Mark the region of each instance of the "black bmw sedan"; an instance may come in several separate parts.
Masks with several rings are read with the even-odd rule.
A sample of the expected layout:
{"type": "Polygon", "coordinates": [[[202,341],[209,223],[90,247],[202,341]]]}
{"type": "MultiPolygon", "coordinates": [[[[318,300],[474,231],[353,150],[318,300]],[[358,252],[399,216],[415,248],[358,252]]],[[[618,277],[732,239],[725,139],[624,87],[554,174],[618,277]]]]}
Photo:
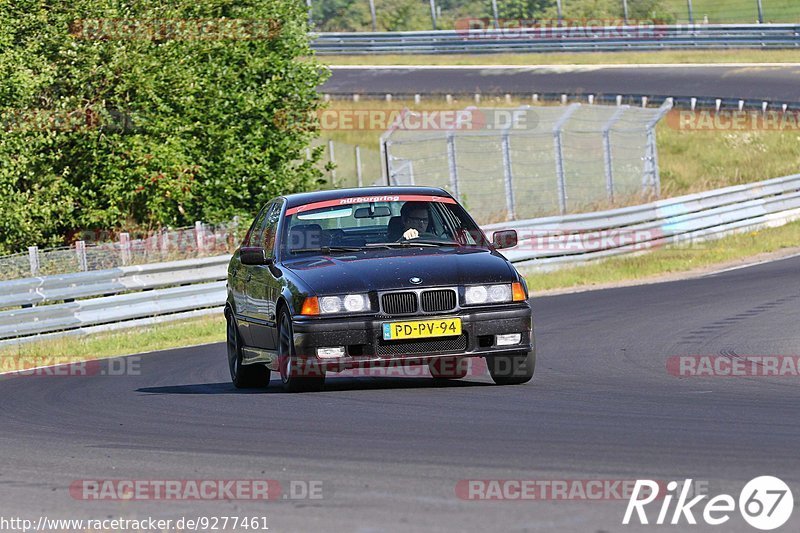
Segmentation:
{"type": "Polygon", "coordinates": [[[229,265],[225,314],[227,321],[227,351],[231,377],[236,387],[263,387],[269,384],[271,371],[278,371],[286,391],[320,390],[328,373],[393,365],[427,365],[434,379],[457,379],[466,376],[468,358],[483,358],[495,384],[524,384],[532,378],[536,364],[532,317],[525,280],[497,250],[517,245],[514,230],[495,232],[490,243],[476,223],[449,193],[441,189],[418,187],[376,187],[295,194],[275,198],[259,212],[229,265]]]}

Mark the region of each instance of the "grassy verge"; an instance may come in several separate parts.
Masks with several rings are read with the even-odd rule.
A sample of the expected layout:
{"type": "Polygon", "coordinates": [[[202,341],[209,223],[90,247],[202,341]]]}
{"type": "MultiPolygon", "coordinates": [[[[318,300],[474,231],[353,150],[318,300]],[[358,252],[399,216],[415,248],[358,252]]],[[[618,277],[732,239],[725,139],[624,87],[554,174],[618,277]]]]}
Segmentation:
{"type": "Polygon", "coordinates": [[[496,65],[589,65],[612,64],[676,64],[709,63],[719,64],[730,63],[797,63],[800,59],[796,51],[790,50],[690,50],[684,51],[570,53],[529,53],[418,55],[391,54],[383,55],[378,54],[343,56],[319,56],[323,62],[331,66],[344,65],[441,65],[445,66],[496,65]]]}
{"type": "Polygon", "coordinates": [[[534,295],[538,291],[611,284],[639,280],[657,279],[666,275],[695,271],[712,270],[728,263],[782,250],[795,249],[800,245],[800,220],[781,227],[734,235],[714,241],[698,243],[692,247],[682,246],[671,246],[634,256],[615,258],[593,264],[568,268],[552,272],[542,273],[525,272],[529,288],[534,295]]]}
{"type": "Polygon", "coordinates": [[[217,342],[223,341],[225,337],[225,323],[222,314],[148,326],[132,329],[77,337],[66,337],[14,346],[0,348],[0,370],[5,370],[93,359],[187,346],[197,344],[217,342]]]}

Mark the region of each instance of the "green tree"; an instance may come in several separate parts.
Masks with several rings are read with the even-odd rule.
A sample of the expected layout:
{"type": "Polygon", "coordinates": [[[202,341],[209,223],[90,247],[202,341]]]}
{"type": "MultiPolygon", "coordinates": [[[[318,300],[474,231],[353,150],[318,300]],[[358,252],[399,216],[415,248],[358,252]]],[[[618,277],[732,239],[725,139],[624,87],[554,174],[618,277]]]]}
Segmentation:
{"type": "Polygon", "coordinates": [[[18,0],[0,2],[0,251],[19,250],[30,244],[54,244],[74,228],[144,228],[189,224],[198,219],[214,222],[253,212],[274,195],[312,188],[321,176],[315,164],[319,150],[307,161],[304,149],[318,132],[313,113],[321,104],[316,88],[328,74],[312,57],[307,35],[307,16],[304,3],[279,0],[179,0],[166,4],[152,0],[58,0],[18,0]]]}

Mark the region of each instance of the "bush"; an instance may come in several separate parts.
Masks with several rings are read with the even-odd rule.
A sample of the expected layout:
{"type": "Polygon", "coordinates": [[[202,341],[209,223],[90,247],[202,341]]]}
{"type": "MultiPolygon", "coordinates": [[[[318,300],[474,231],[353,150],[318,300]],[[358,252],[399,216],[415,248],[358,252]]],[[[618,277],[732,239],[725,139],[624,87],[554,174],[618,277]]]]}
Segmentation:
{"type": "Polygon", "coordinates": [[[329,74],[310,57],[305,3],[280,0],[182,0],[168,3],[144,0],[131,3],[108,0],[18,0],[0,5],[0,254],[33,245],[56,245],[72,229],[141,229],[192,224],[195,219],[218,223],[240,213],[249,216],[272,196],[315,187],[322,175],[315,165],[319,149],[306,161],[305,148],[317,133],[313,112],[321,105],[316,89],[329,74]]]}

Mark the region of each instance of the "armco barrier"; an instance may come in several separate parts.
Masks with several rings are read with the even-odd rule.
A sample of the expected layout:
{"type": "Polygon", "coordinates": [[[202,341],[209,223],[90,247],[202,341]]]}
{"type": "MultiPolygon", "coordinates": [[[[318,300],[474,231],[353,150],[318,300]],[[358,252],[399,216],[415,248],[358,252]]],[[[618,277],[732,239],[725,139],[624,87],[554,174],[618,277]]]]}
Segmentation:
{"type": "Polygon", "coordinates": [[[800,24],[755,24],[721,25],[689,24],[687,25],[578,27],[552,28],[520,28],[399,32],[349,32],[312,34],[312,46],[318,54],[431,54],[529,52],[599,52],[705,49],[783,49],[800,47],[800,24]]]}
{"type": "MultiPolygon", "coordinates": [[[[520,238],[518,245],[502,253],[518,266],[545,270],[636,252],[671,243],[713,239],[732,233],[780,225],[800,218],[800,178],[800,174],[674,198],[636,206],[591,213],[514,221],[483,226],[488,236],[501,229],[516,229],[520,238]],[[616,233],[624,235],[624,239],[604,239],[599,235],[616,233]]],[[[0,346],[45,338],[129,327],[219,312],[226,299],[226,267],[230,255],[74,274],[0,282],[0,330],[0,346]]]]}

